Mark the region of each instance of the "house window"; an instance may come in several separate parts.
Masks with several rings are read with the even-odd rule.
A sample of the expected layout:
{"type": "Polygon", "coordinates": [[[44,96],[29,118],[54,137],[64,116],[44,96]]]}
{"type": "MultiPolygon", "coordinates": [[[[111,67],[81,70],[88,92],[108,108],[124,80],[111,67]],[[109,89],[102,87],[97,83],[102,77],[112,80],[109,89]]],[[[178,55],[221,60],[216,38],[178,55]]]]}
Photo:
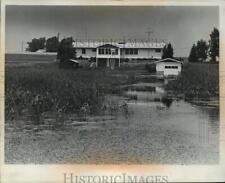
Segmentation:
{"type": "Polygon", "coordinates": [[[162,49],[159,48],[155,49],[155,52],[159,52],[158,53],[162,51],[160,50],[162,49]]]}
{"type": "Polygon", "coordinates": [[[82,48],[82,54],[86,54],[86,49],[84,48],[82,48]]]}
{"type": "Polygon", "coordinates": [[[138,49],[132,48],[127,49],[129,48],[125,49],[125,54],[130,55],[137,55],[138,53],[138,49]]]}
{"type": "Polygon", "coordinates": [[[103,48],[99,48],[99,52],[98,50],[99,54],[104,54],[104,49],[103,48]]]}
{"type": "Polygon", "coordinates": [[[178,66],[165,66],[165,69],[178,69],[178,66]]]}
{"type": "Polygon", "coordinates": [[[132,55],[133,55],[134,51],[133,49],[129,49],[129,54],[132,55]]]}
{"type": "Polygon", "coordinates": [[[134,55],[138,55],[138,49],[134,49],[134,55]]]}
{"type": "Polygon", "coordinates": [[[110,54],[114,55],[118,55],[118,49],[104,48],[99,48],[98,50],[98,54],[102,55],[106,54],[107,55],[112,55],[110,54]]]}
{"type": "Polygon", "coordinates": [[[111,54],[111,49],[110,48],[106,48],[105,54],[106,53],[107,55],[111,54]]]}
{"type": "Polygon", "coordinates": [[[115,48],[111,49],[111,54],[114,55],[118,55],[118,49],[113,49],[115,48]]]}
{"type": "Polygon", "coordinates": [[[94,48],[93,47],[92,52],[96,52],[96,48],[94,48]]]}
{"type": "Polygon", "coordinates": [[[98,50],[98,54],[101,55],[118,55],[118,49],[114,48],[99,48],[98,50]]]}

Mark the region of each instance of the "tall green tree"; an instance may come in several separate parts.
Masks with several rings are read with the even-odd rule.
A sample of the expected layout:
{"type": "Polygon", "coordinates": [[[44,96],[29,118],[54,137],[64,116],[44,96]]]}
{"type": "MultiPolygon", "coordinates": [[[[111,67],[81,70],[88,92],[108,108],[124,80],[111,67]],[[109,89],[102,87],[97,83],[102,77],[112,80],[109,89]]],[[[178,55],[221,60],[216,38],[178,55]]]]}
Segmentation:
{"type": "Polygon", "coordinates": [[[50,37],[52,38],[47,39],[46,44],[46,51],[49,52],[57,52],[58,51],[59,43],[58,39],[55,35],[55,37],[50,37]]]}
{"type": "Polygon", "coordinates": [[[172,44],[170,43],[166,45],[165,45],[163,49],[162,58],[162,59],[169,58],[173,58],[173,53],[174,55],[172,44]]]}
{"type": "Polygon", "coordinates": [[[201,40],[200,39],[197,43],[197,47],[196,48],[198,61],[203,61],[207,58],[208,46],[206,42],[207,41],[201,40]]]}
{"type": "Polygon", "coordinates": [[[219,30],[216,28],[214,28],[210,35],[209,48],[209,52],[211,59],[211,61],[215,62],[216,61],[216,57],[219,57],[219,30]]]}
{"type": "Polygon", "coordinates": [[[195,44],[193,44],[193,45],[190,52],[188,60],[190,61],[188,62],[197,62],[198,61],[197,52],[197,48],[195,44]]]}

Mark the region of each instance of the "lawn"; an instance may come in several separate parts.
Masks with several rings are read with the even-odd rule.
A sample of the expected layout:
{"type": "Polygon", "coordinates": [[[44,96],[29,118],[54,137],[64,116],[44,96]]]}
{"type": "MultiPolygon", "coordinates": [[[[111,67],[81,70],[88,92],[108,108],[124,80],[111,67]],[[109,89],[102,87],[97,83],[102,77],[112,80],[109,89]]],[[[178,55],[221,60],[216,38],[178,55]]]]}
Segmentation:
{"type": "Polygon", "coordinates": [[[166,87],[167,90],[171,90],[176,94],[183,94],[186,100],[200,99],[203,100],[209,100],[212,98],[218,98],[219,96],[219,64],[203,63],[188,63],[183,66],[181,75],[177,78],[177,80],[170,81],[166,87]]]}

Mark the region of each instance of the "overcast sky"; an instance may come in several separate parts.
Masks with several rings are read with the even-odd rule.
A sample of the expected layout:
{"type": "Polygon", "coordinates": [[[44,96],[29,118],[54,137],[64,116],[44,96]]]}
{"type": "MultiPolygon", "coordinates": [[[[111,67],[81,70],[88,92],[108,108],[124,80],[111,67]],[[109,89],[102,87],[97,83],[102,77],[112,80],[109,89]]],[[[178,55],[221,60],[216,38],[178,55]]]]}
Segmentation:
{"type": "Polygon", "coordinates": [[[213,27],[218,27],[218,7],[180,7],[176,6],[158,7],[101,7],[97,6],[93,7],[69,6],[6,6],[6,52],[20,52],[22,43],[23,41],[26,48],[26,42],[31,40],[33,38],[46,37],[46,38],[54,36],[59,32],[61,38],[69,36],[80,39],[99,39],[103,38],[108,39],[120,39],[124,37],[127,39],[146,39],[147,37],[146,31],[150,30],[154,33],[150,35],[150,38],[159,39],[165,39],[173,44],[174,50],[176,56],[188,56],[189,54],[190,48],[194,42],[200,39],[208,40],[213,27]]]}

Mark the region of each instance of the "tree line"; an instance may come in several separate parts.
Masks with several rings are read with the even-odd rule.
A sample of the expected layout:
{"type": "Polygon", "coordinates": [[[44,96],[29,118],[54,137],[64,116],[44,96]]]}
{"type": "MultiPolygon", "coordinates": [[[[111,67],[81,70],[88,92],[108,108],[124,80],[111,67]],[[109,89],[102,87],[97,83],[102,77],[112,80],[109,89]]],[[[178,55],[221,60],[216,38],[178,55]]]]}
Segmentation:
{"type": "Polygon", "coordinates": [[[52,37],[46,40],[45,40],[44,36],[43,38],[36,39],[35,37],[31,42],[28,42],[28,46],[27,51],[35,52],[40,49],[46,49],[47,52],[57,52],[57,59],[61,60],[60,61],[60,66],[66,65],[68,63],[67,61],[72,58],[76,58],[76,54],[75,49],[72,44],[74,40],[73,39],[72,37],[68,37],[61,40],[61,41],[55,36],[56,37],[52,37]]]}
{"type": "Polygon", "coordinates": [[[60,43],[58,37],[54,36],[55,37],[48,38],[47,41],[45,37],[38,38],[34,38],[29,42],[27,42],[28,46],[26,50],[31,52],[35,52],[41,49],[45,49],[47,53],[48,52],[57,52],[58,50],[59,45],[60,43]]]}
{"type": "MultiPolygon", "coordinates": [[[[202,62],[208,59],[208,60],[212,62],[216,62],[218,57],[219,57],[219,30],[216,28],[214,28],[210,35],[210,39],[207,43],[206,41],[202,39],[197,41],[197,43],[193,44],[193,45],[190,51],[189,58],[188,57],[189,62],[202,62]]],[[[173,46],[170,44],[172,43],[169,43],[165,45],[162,51],[162,59],[169,58],[173,58],[174,51],[173,50],[173,46]]]]}
{"type": "Polygon", "coordinates": [[[211,59],[208,61],[215,62],[217,61],[217,57],[219,57],[219,30],[216,28],[214,28],[210,35],[210,39],[208,42],[208,43],[202,39],[196,42],[198,43],[194,44],[193,43],[189,56],[189,62],[202,62],[206,60],[207,58],[211,59]]]}
{"type": "MultiPolygon", "coordinates": [[[[189,62],[202,62],[209,58],[211,62],[215,62],[217,61],[217,57],[219,57],[219,30],[216,28],[214,28],[210,35],[210,39],[207,43],[206,41],[202,39],[197,41],[197,43],[193,44],[188,58],[189,62]]],[[[65,38],[60,42],[58,37],[55,36],[47,39],[44,37],[38,39],[36,38],[32,39],[31,42],[27,42],[28,46],[27,51],[35,52],[40,49],[46,49],[46,52],[57,52],[59,57],[64,56],[62,57],[68,58],[72,56],[72,54],[74,58],[74,50],[72,46],[73,38],[71,37],[65,38]]],[[[174,50],[173,52],[173,47],[171,43],[167,43],[164,47],[162,51],[162,59],[167,58],[173,58],[174,50]]]]}

